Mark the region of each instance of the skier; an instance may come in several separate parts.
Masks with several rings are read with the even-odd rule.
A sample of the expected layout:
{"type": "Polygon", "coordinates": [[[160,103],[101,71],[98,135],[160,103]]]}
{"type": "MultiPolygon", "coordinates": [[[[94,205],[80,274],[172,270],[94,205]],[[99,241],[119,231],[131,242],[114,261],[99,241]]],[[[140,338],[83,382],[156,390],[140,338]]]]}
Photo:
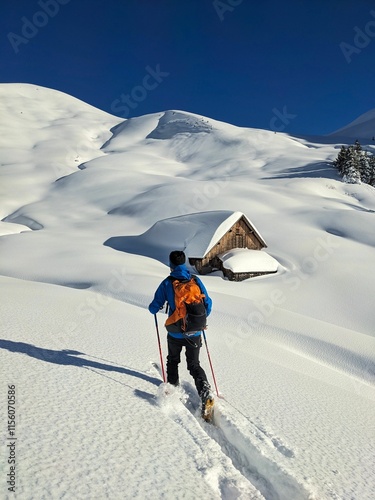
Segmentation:
{"type": "MultiPolygon", "coordinates": [[[[177,387],[179,383],[178,365],[181,361],[180,356],[183,347],[185,347],[185,353],[189,372],[194,379],[197,391],[202,401],[202,411],[208,399],[213,401],[212,391],[205,372],[200,365],[199,358],[200,349],[202,345],[202,341],[201,337],[202,331],[198,331],[188,336],[177,328],[174,332],[169,327],[167,339],[168,346],[167,367],[167,382],[177,387]]],[[[161,282],[155,293],[153,301],[149,304],[149,311],[154,314],[164,307],[166,301],[169,308],[169,316],[171,316],[176,309],[175,300],[175,294],[173,284],[173,278],[176,280],[189,280],[193,277],[185,265],[186,257],[183,251],[171,251],[169,258],[169,264],[171,272],[169,276],[161,282]]],[[[203,301],[207,316],[211,313],[212,302],[205,287],[199,278],[195,276],[195,280],[201,291],[204,296],[203,301]]]]}

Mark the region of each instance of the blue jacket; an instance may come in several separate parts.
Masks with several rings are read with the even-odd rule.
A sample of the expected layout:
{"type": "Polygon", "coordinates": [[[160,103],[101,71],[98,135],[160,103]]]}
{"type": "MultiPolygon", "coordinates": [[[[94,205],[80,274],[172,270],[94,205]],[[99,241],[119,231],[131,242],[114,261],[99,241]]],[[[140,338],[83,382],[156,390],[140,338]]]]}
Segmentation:
{"type": "MultiPolygon", "coordinates": [[[[151,313],[156,314],[164,305],[167,301],[169,305],[169,317],[175,309],[174,291],[172,282],[169,278],[165,278],[160,284],[155,293],[153,301],[150,304],[148,308],[151,313]]],[[[184,264],[183,264],[176,267],[169,275],[177,279],[189,279],[193,276],[191,274],[184,264]]],[[[196,275],[195,279],[205,297],[203,300],[207,312],[207,316],[210,314],[212,306],[212,301],[208,294],[206,289],[201,280],[196,275]]],[[[185,338],[182,333],[169,333],[169,335],[175,338],[185,338]]],[[[192,336],[198,336],[202,333],[199,331],[192,336]]]]}

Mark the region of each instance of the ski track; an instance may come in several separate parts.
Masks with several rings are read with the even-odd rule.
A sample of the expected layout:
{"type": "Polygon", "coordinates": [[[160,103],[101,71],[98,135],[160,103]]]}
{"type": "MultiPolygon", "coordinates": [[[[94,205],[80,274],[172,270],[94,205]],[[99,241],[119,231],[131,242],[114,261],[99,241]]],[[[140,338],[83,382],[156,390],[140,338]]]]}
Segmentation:
{"type": "MultiPolygon", "coordinates": [[[[183,382],[181,387],[166,396],[163,383],[159,388],[157,399],[159,405],[164,412],[187,432],[194,443],[209,463],[198,463],[198,469],[207,471],[205,478],[223,500],[228,500],[240,498],[274,500],[312,500],[316,497],[310,492],[285,470],[280,462],[270,458],[269,450],[275,451],[282,456],[284,460],[290,460],[295,457],[295,453],[283,443],[283,441],[262,425],[253,422],[223,398],[216,398],[214,421],[214,425],[204,422],[200,415],[200,400],[194,387],[189,382],[183,382]],[[205,436],[197,432],[197,423],[204,432],[205,436]]],[[[154,371],[161,377],[160,364],[152,363],[154,371]]]]}

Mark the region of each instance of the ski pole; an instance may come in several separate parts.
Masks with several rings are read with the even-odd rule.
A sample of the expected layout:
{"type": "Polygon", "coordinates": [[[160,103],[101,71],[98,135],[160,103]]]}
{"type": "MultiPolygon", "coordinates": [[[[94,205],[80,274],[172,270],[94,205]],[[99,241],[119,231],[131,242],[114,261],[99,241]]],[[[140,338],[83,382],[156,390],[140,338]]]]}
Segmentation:
{"type": "Polygon", "coordinates": [[[166,383],[166,379],[164,367],[162,352],[160,338],[158,324],[157,317],[156,313],[154,316],[156,329],[158,341],[159,350],[161,365],[162,374],[163,378],[163,382],[166,383]]]}
{"type": "Polygon", "coordinates": [[[203,335],[207,352],[208,357],[211,370],[215,386],[218,397],[220,397],[218,389],[214,372],[211,359],[210,353],[209,351],[207,342],[205,332],[206,331],[202,330],[203,335]]]}

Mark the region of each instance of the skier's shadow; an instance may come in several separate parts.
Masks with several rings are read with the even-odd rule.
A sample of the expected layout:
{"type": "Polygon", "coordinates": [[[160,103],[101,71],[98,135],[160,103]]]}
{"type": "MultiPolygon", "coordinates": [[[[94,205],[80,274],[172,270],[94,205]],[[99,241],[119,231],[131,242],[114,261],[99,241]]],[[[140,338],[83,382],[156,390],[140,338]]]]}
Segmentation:
{"type": "Polygon", "coordinates": [[[28,343],[9,341],[11,340],[0,339],[0,348],[12,352],[24,354],[37,359],[50,363],[68,366],[72,366],[81,367],[89,369],[95,369],[104,370],[110,372],[115,372],[138,378],[159,386],[161,382],[160,380],[145,373],[127,368],[127,367],[105,364],[100,362],[94,361],[79,357],[80,356],[85,356],[85,354],[74,350],[55,350],[42,348],[28,343]]]}

